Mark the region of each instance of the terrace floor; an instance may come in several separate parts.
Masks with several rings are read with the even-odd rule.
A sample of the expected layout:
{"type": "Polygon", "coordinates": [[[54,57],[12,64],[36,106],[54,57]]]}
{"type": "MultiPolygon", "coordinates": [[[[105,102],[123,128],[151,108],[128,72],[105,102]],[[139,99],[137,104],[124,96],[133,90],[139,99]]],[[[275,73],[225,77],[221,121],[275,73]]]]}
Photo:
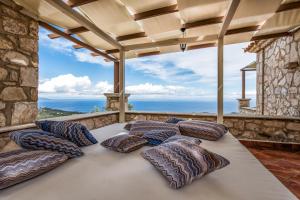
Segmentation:
{"type": "Polygon", "coordinates": [[[273,150],[260,148],[248,147],[248,148],[253,155],[268,169],[292,192],[300,199],[300,152],[290,152],[277,150],[273,150]]]}

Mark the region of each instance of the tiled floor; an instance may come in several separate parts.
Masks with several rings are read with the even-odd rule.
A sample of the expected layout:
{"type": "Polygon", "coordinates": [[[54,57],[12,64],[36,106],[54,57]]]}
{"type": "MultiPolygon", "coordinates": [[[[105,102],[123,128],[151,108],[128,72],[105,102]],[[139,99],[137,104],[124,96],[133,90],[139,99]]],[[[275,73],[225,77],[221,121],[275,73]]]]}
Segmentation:
{"type": "Polygon", "coordinates": [[[275,150],[263,149],[252,148],[248,148],[255,156],[256,158],[260,160],[262,164],[274,174],[284,185],[300,199],[300,152],[288,152],[275,150]]]}

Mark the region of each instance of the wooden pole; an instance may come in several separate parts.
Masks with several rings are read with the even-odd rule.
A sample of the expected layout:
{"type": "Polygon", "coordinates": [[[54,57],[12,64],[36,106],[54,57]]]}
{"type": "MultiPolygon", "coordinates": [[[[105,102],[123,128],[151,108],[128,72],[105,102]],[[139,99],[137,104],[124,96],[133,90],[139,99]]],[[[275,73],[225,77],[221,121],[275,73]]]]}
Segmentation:
{"type": "Polygon", "coordinates": [[[223,123],[223,46],[223,37],[220,37],[218,40],[218,82],[217,99],[217,122],[219,123],[223,123]]]}
{"type": "Polygon", "coordinates": [[[242,74],[242,99],[245,99],[245,72],[243,69],[242,74]]]}
{"type": "Polygon", "coordinates": [[[264,86],[265,82],[264,84],[265,68],[265,48],[263,48],[262,53],[262,70],[261,68],[262,72],[262,87],[261,85],[262,89],[262,95],[261,93],[262,97],[261,106],[262,104],[261,110],[261,114],[264,115],[264,103],[265,105],[264,99],[265,90],[264,92],[264,86]]]}
{"type": "Polygon", "coordinates": [[[119,72],[119,121],[120,123],[124,123],[125,121],[125,52],[122,48],[120,51],[119,72]]]}
{"type": "Polygon", "coordinates": [[[119,93],[119,62],[115,61],[117,62],[114,62],[114,93],[119,93]]]}

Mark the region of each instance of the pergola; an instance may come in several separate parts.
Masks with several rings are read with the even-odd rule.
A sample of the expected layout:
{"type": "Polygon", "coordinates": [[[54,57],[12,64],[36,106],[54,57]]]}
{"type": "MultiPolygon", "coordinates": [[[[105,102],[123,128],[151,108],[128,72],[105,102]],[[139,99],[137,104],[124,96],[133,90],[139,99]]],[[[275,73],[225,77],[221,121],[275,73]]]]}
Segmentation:
{"type": "Polygon", "coordinates": [[[224,45],[244,42],[264,40],[289,35],[291,31],[300,25],[300,2],[292,0],[191,0],[153,0],[149,1],[133,0],[70,0],[66,1],[58,0],[14,0],[20,5],[25,8],[22,12],[27,14],[39,21],[41,26],[54,33],[48,36],[53,39],[63,37],[75,43],[74,48],[85,48],[91,51],[93,56],[101,56],[108,61],[114,61],[114,92],[120,94],[120,122],[124,122],[125,118],[124,90],[125,80],[124,68],[125,64],[125,59],[180,51],[179,44],[187,44],[187,50],[212,47],[217,46],[218,60],[218,109],[217,116],[218,122],[223,122],[223,51],[224,45]],[[181,28],[186,28],[185,38],[182,37],[181,28]]]}

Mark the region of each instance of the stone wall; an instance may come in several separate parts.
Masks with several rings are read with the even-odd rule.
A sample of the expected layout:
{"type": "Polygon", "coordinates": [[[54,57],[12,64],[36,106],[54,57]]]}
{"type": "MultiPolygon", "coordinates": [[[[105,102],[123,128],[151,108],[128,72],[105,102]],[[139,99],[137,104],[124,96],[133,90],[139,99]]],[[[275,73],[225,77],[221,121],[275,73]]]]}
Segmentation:
{"type": "Polygon", "coordinates": [[[239,113],[241,114],[248,115],[256,115],[257,113],[255,106],[254,108],[252,107],[242,107],[239,109],[239,113]]]}
{"type": "Polygon", "coordinates": [[[296,36],[300,31],[298,31],[292,36],[283,37],[276,40],[264,49],[257,53],[257,104],[256,102],[257,109],[257,113],[267,115],[275,116],[276,115],[291,116],[300,117],[300,43],[300,39],[296,36]],[[265,60],[263,61],[263,50],[265,53],[265,60]],[[263,62],[265,65],[263,70],[263,62]]]}
{"type": "MultiPolygon", "coordinates": [[[[300,143],[300,118],[291,118],[260,116],[254,116],[228,115],[224,117],[224,124],[228,127],[230,131],[234,136],[238,138],[242,138],[260,140],[278,141],[285,142],[295,142],[300,143]]],[[[216,121],[217,119],[216,115],[194,114],[165,113],[139,112],[126,112],[126,121],[137,120],[135,119],[146,120],[151,120],[164,121],[171,117],[177,117],[186,119],[190,119],[210,121],[216,121]]]]}
{"type": "MultiPolygon", "coordinates": [[[[51,118],[51,120],[64,121],[69,121],[78,122],[84,124],[89,130],[98,128],[112,124],[117,123],[119,118],[119,113],[117,112],[104,112],[106,113],[101,113],[83,114],[67,116],[65,117],[51,118]]],[[[36,128],[35,124],[31,123],[32,124],[21,125],[17,126],[0,128],[0,151],[1,153],[1,149],[10,141],[8,134],[12,131],[20,130],[21,129],[36,128]]]]}
{"type": "Polygon", "coordinates": [[[7,0],[5,4],[0,2],[0,127],[28,123],[32,122],[35,120],[37,113],[37,104],[38,94],[37,90],[38,84],[38,23],[34,20],[19,13],[20,7],[15,4],[11,1],[7,0]]]}

